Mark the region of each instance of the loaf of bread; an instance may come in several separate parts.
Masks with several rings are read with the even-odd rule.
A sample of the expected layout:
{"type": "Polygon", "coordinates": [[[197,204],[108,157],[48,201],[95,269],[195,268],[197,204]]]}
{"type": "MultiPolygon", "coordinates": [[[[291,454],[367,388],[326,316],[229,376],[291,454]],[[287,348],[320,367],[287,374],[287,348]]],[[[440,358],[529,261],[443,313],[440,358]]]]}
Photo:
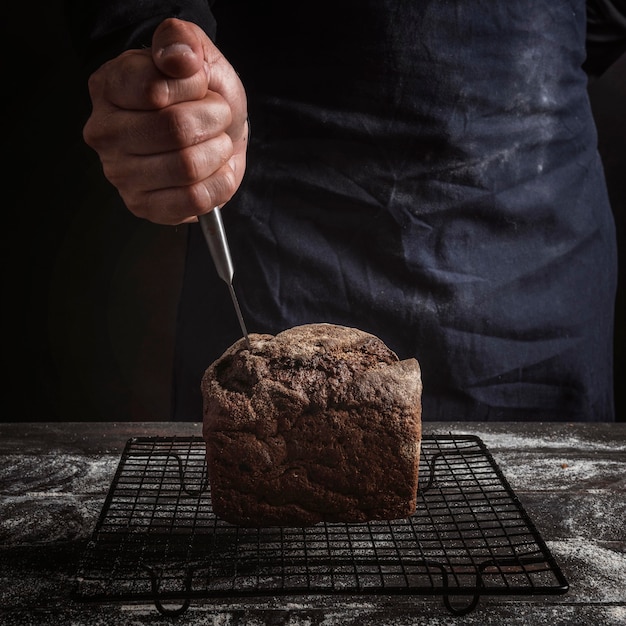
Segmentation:
{"type": "Polygon", "coordinates": [[[251,334],[251,350],[242,339],[233,345],[205,371],[201,385],[204,407],[203,426],[213,509],[217,517],[240,526],[308,526],[320,522],[363,522],[376,519],[396,519],[409,516],[415,511],[421,434],[421,374],[417,359],[400,360],[379,338],[354,328],[325,324],[311,324],[292,328],[274,336],[251,334]]]}

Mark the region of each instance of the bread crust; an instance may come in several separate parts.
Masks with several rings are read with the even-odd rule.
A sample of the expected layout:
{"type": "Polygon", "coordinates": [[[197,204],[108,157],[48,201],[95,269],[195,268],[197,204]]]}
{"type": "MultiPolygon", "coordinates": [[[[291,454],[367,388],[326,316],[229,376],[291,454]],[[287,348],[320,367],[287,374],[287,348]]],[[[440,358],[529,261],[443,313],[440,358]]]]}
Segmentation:
{"type": "Polygon", "coordinates": [[[321,522],[363,522],[375,519],[394,519],[409,516],[415,511],[421,430],[421,374],[417,359],[400,360],[379,338],[354,328],[329,324],[312,324],[291,328],[275,336],[252,334],[250,351],[243,340],[235,343],[205,371],[201,386],[204,404],[203,428],[214,513],[223,520],[243,526],[306,526],[321,522]]]}

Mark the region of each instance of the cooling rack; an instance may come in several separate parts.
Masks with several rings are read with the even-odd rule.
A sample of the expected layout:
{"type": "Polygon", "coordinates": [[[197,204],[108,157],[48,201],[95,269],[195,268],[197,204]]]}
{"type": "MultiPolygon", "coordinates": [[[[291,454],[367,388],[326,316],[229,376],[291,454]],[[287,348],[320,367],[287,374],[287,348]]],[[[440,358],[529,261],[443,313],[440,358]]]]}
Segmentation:
{"type": "Polygon", "coordinates": [[[424,436],[421,448],[417,511],[407,519],[359,524],[322,523],[309,528],[240,528],[217,519],[212,511],[205,461],[205,450],[202,438],[135,438],[128,440],[94,532],[81,558],[73,598],[80,601],[150,601],[163,615],[181,615],[194,599],[331,594],[439,595],[450,612],[463,615],[474,609],[482,595],[540,595],[565,593],[569,585],[547,546],[482,441],[476,436],[424,436]]]}

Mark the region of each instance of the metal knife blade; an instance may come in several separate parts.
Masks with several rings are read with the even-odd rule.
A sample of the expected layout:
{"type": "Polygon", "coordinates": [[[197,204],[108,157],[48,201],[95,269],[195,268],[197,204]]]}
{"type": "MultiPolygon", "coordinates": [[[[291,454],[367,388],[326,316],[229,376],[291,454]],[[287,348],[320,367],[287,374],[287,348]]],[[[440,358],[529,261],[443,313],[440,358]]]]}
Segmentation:
{"type": "Polygon", "coordinates": [[[216,207],[208,213],[198,216],[198,219],[219,277],[227,284],[239,323],[248,349],[252,349],[248,333],[233,285],[234,268],[226,235],[219,207],[216,207]]]}

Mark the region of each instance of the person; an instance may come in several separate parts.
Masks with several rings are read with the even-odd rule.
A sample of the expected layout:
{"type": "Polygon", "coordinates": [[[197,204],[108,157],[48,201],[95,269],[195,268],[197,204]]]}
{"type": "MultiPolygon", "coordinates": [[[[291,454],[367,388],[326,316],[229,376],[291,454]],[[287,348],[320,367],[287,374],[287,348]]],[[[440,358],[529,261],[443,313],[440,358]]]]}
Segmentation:
{"type": "Polygon", "coordinates": [[[378,0],[299,3],[276,0],[260,3],[243,2],[94,0],[90,3],[68,2],[68,19],[76,49],[84,63],[93,108],[84,130],[85,141],[98,152],[104,172],[134,215],[162,224],[190,224],[176,341],[173,420],[201,420],[200,380],[204,369],[241,335],[227,289],[215,272],[196,217],[220,205],[235,265],[235,287],[249,331],[272,334],[301,323],[326,322],[358,327],[378,336],[403,359],[414,355],[422,365],[424,420],[613,421],[612,366],[613,311],[616,285],[616,239],[582,67],[585,56],[585,7],[582,0],[484,2],[463,0],[433,3],[378,0]]]}

